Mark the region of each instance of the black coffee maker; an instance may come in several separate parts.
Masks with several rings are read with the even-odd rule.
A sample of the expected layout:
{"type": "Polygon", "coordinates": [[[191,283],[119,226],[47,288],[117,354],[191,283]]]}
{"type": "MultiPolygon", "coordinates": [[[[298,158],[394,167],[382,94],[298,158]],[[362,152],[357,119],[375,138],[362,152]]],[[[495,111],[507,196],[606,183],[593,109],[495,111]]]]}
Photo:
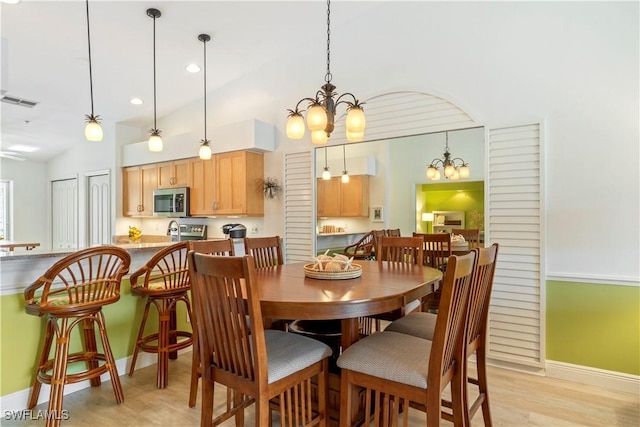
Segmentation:
{"type": "Polygon", "coordinates": [[[223,235],[224,234],[230,238],[246,238],[246,227],[241,224],[226,224],[222,226],[223,235]]]}

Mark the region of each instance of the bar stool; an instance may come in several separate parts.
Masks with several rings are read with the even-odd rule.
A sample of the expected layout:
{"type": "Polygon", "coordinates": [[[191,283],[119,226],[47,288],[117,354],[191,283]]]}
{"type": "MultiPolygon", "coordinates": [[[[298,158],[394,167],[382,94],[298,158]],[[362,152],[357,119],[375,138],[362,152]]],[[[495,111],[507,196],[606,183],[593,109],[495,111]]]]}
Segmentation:
{"type": "Polygon", "coordinates": [[[191,346],[193,342],[192,331],[177,330],[176,307],[179,302],[183,302],[186,306],[187,313],[190,323],[192,312],[188,294],[191,286],[187,262],[187,242],[183,241],[164,248],[156,253],[146,264],[130,276],[131,288],[131,295],[146,298],[146,303],[128,376],[133,376],[139,351],[157,353],[157,388],[165,388],[168,383],[168,367],[169,359],[176,359],[178,350],[191,346]],[[158,331],[144,335],[150,308],[152,305],[157,309],[159,322],[158,331]]]}
{"type": "Polygon", "coordinates": [[[46,331],[34,382],[27,405],[31,410],[37,403],[42,383],[51,384],[48,408],[48,413],[52,417],[46,417],[46,427],[58,426],[62,418],[62,408],[65,385],[88,380],[93,387],[101,385],[100,375],[109,372],[117,403],[123,403],[124,397],[115,362],[108,339],[102,307],[117,302],[120,297],[121,278],[128,272],[131,257],[126,250],[112,246],[91,247],[73,253],[58,261],[30,286],[25,291],[25,310],[27,314],[47,317],[46,331]],[[83,349],[75,353],[69,353],[72,331],[77,326],[82,327],[83,349]],[[67,373],[69,365],[78,362],[88,365],[84,371],[67,373]],[[95,326],[97,326],[104,353],[98,353],[95,326]],[[50,351],[55,339],[55,355],[49,360],[50,351]]]}

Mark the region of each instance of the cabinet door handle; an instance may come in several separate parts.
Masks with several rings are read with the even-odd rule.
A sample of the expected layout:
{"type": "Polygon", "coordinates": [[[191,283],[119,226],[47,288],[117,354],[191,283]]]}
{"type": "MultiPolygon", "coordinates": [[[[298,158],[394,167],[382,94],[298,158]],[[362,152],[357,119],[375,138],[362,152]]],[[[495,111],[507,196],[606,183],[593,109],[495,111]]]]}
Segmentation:
{"type": "Polygon", "coordinates": [[[175,183],[175,179],[176,178],[172,177],[170,179],[170,185],[174,185],[175,183]]]}

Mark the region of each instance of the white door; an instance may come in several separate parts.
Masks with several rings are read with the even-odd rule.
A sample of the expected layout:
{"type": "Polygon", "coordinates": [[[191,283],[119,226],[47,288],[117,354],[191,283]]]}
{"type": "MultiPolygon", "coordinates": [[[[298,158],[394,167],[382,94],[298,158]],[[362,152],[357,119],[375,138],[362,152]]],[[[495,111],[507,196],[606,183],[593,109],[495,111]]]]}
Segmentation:
{"type": "Polygon", "coordinates": [[[89,246],[111,244],[111,227],[110,184],[110,177],[108,173],[89,176],[87,180],[87,193],[88,209],[87,213],[88,241],[89,246]]]}
{"type": "Polygon", "coordinates": [[[78,191],[77,178],[52,182],[52,249],[78,249],[78,191]]]}

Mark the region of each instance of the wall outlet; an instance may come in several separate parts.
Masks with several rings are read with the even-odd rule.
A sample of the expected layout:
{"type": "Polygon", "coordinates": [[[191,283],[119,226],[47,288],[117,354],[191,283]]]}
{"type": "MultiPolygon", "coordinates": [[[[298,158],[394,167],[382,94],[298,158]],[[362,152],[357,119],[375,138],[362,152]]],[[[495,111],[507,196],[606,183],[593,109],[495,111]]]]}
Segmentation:
{"type": "Polygon", "coordinates": [[[253,234],[257,234],[258,232],[258,226],[254,224],[255,225],[252,225],[251,229],[251,233],[253,234]]]}

